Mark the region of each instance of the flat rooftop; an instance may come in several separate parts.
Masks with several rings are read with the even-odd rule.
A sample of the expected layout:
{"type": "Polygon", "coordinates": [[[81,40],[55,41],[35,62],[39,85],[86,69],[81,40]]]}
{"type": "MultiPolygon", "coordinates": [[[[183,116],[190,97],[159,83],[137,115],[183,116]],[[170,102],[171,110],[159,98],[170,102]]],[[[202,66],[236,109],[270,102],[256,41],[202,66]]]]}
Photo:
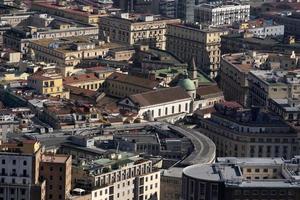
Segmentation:
{"type": "Polygon", "coordinates": [[[69,158],[69,156],[67,155],[43,155],[42,158],[42,162],[47,163],[66,163],[69,158]]]}

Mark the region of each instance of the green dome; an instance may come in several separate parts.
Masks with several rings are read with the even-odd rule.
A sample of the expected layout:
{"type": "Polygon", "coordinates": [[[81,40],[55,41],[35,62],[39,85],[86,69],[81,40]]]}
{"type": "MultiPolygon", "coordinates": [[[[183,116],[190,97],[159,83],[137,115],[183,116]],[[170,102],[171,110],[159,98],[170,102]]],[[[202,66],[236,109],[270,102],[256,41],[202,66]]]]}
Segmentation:
{"type": "Polygon", "coordinates": [[[179,86],[186,90],[187,91],[192,91],[196,90],[195,83],[194,85],[193,81],[187,78],[183,79],[181,79],[178,84],[178,86],[179,86]]]}

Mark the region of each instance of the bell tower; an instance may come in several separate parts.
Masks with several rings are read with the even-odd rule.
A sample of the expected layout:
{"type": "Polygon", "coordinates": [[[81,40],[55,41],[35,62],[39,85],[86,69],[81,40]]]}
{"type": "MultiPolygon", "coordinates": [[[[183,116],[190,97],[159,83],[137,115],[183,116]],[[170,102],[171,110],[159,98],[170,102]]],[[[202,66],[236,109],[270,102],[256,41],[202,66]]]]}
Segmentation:
{"type": "Polygon", "coordinates": [[[198,88],[198,73],[196,64],[195,59],[195,57],[193,56],[188,66],[188,70],[187,68],[188,74],[188,78],[193,81],[193,84],[194,82],[196,88],[198,88]]]}

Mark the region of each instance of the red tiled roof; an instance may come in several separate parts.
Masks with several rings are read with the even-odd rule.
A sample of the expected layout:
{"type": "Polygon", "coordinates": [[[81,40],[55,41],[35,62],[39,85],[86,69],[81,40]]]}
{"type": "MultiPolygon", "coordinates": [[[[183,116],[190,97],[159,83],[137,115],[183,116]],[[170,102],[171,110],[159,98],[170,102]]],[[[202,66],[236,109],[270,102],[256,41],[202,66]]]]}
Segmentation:
{"type": "Polygon", "coordinates": [[[82,82],[87,82],[92,81],[99,80],[99,79],[96,75],[95,73],[86,73],[88,74],[83,74],[71,76],[65,77],[63,79],[63,83],[68,85],[69,84],[77,83],[82,82]]]}
{"type": "Polygon", "coordinates": [[[208,95],[221,93],[222,92],[217,85],[205,85],[203,86],[199,86],[197,89],[197,95],[202,96],[208,95]]]}

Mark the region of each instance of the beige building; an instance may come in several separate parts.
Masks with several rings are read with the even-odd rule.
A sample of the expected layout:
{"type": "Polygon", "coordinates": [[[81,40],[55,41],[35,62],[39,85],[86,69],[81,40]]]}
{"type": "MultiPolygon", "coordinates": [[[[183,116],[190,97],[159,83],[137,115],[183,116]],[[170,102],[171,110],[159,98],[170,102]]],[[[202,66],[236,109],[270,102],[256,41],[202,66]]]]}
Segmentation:
{"type": "Polygon", "coordinates": [[[167,45],[166,49],[172,53],[179,58],[186,62],[190,62],[190,61],[194,56],[197,67],[213,78],[216,77],[219,69],[221,53],[220,48],[221,36],[227,34],[228,32],[222,29],[208,28],[203,28],[199,25],[183,24],[169,24],[167,30],[167,45]]]}
{"type": "Polygon", "coordinates": [[[141,15],[125,13],[118,14],[120,15],[102,17],[99,26],[99,32],[100,38],[104,39],[108,37],[112,42],[116,42],[133,45],[134,44],[147,42],[151,47],[155,47],[161,49],[166,49],[166,34],[167,24],[177,23],[180,21],[177,19],[169,19],[156,16],[141,15]]]}
{"type": "Polygon", "coordinates": [[[68,75],[68,66],[72,69],[72,67],[80,63],[82,59],[91,59],[100,58],[106,55],[109,50],[121,46],[114,43],[110,43],[102,41],[94,40],[88,37],[69,37],[67,38],[63,38],[52,40],[54,39],[43,39],[30,42],[29,47],[32,51],[33,56],[35,57],[36,61],[40,62],[41,61],[51,63],[56,63],[59,65],[66,66],[64,74],[68,75]]]}
{"type": "Polygon", "coordinates": [[[290,54],[284,54],[263,52],[249,51],[251,52],[244,53],[226,54],[221,57],[220,75],[221,79],[220,84],[222,91],[223,89],[224,95],[226,100],[230,100],[236,101],[242,105],[245,106],[251,105],[249,98],[249,85],[248,81],[249,75],[248,75],[251,70],[256,70],[281,69],[290,70],[298,68],[299,64],[299,59],[294,53],[290,54]]]}
{"type": "Polygon", "coordinates": [[[130,95],[148,91],[155,90],[160,86],[159,82],[134,76],[115,72],[109,76],[105,81],[103,89],[106,94],[112,96],[119,98],[123,98],[130,95]]]}
{"type": "Polygon", "coordinates": [[[46,182],[46,200],[50,200],[52,199],[59,200],[63,200],[67,199],[70,195],[71,187],[71,177],[72,161],[71,156],[65,155],[43,155],[42,158],[40,166],[40,179],[45,180],[46,182]]]}
{"type": "Polygon", "coordinates": [[[63,79],[63,84],[66,85],[77,87],[84,89],[96,91],[103,87],[102,86],[107,77],[108,77],[114,72],[111,70],[107,70],[100,72],[88,73],[84,74],[76,75],[65,77],[63,79]]]}
{"type": "Polygon", "coordinates": [[[81,166],[73,167],[72,174],[75,187],[85,188],[89,190],[91,189],[92,199],[95,200],[101,200],[110,199],[119,200],[136,199],[143,200],[160,199],[160,171],[153,167],[152,161],[141,158],[139,156],[135,156],[129,153],[123,153],[117,154],[113,153],[107,157],[96,160],[93,160],[93,164],[87,162],[81,166]]]}
{"type": "Polygon", "coordinates": [[[295,71],[296,72],[290,72],[283,70],[267,70],[263,71],[259,70],[249,72],[248,84],[249,82],[249,97],[250,105],[263,106],[268,106],[269,99],[285,99],[289,98],[298,99],[300,96],[300,85],[299,72],[295,71]]]}
{"type": "Polygon", "coordinates": [[[99,22],[100,17],[104,15],[102,14],[97,12],[89,6],[82,6],[77,8],[73,8],[69,6],[64,5],[60,5],[53,3],[37,2],[33,2],[31,6],[31,9],[37,11],[66,18],[67,18],[84,23],[93,25],[97,25],[99,22]]]}

